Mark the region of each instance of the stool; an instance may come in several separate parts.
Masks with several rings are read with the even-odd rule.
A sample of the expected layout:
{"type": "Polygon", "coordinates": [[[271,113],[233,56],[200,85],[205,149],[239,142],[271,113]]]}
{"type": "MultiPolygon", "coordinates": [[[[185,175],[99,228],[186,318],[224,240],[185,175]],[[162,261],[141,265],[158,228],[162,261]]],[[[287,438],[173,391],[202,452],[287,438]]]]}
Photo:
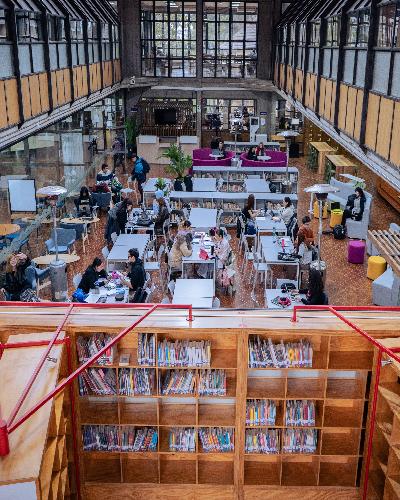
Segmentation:
{"type": "Polygon", "coordinates": [[[361,240],[350,240],[348,244],[348,261],[349,263],[358,264],[363,264],[366,246],[365,242],[361,240]]]}
{"type": "Polygon", "coordinates": [[[367,277],[372,280],[375,280],[385,272],[387,265],[386,261],[383,257],[379,256],[372,256],[368,258],[368,262],[367,277]]]}
{"type": "Polygon", "coordinates": [[[339,209],[335,209],[331,211],[330,222],[330,227],[333,228],[337,225],[339,224],[340,225],[342,221],[343,214],[343,210],[339,209]]]}
{"type": "MultiPolygon", "coordinates": [[[[317,200],[314,202],[313,209],[313,214],[314,218],[318,218],[319,220],[319,204],[317,200]]],[[[328,217],[328,207],[327,203],[323,203],[322,218],[323,219],[329,218],[328,217]]]]}

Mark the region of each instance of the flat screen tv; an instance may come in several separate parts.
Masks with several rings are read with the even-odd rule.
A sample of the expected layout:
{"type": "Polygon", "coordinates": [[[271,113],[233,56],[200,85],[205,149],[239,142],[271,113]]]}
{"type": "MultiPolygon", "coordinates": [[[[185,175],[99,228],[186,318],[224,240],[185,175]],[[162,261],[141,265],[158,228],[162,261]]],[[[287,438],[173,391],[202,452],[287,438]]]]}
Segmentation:
{"type": "Polygon", "coordinates": [[[158,125],[175,125],[177,122],[177,110],[173,108],[168,108],[170,109],[155,109],[154,112],[155,124],[158,125]]]}

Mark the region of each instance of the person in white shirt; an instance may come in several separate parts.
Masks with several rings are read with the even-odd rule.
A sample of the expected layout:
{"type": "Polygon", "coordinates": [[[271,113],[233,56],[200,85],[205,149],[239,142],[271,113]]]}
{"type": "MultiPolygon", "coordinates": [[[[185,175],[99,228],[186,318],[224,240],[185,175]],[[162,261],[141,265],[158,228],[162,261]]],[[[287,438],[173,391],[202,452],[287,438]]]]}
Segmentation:
{"type": "MultiPolygon", "coordinates": [[[[313,260],[313,248],[311,244],[307,243],[304,233],[299,233],[298,236],[295,247],[296,254],[299,259],[300,269],[309,273],[310,265],[313,260]]],[[[299,287],[302,288],[302,286],[299,287]]]]}
{"type": "Polygon", "coordinates": [[[294,210],[290,197],[285,196],[283,204],[283,207],[281,211],[281,217],[286,226],[288,225],[291,219],[294,214],[294,210]]]}
{"type": "Polygon", "coordinates": [[[214,250],[214,254],[217,258],[217,268],[223,268],[229,256],[231,249],[230,245],[223,230],[224,229],[218,229],[215,233],[214,239],[215,245],[214,250]]]}

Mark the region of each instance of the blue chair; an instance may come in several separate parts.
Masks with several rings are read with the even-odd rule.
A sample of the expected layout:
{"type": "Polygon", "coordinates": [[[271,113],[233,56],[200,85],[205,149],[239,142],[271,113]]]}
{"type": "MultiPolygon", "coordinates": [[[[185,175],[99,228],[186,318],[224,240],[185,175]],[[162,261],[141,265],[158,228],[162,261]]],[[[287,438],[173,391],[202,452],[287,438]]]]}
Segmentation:
{"type": "Polygon", "coordinates": [[[92,193],[92,197],[93,201],[94,204],[101,209],[103,208],[108,209],[110,206],[112,194],[111,192],[107,193],[92,193]]]}
{"type": "Polygon", "coordinates": [[[50,267],[46,267],[45,269],[41,269],[37,268],[33,261],[30,266],[25,270],[25,275],[27,279],[31,284],[31,288],[37,292],[37,296],[39,296],[39,292],[43,289],[51,285],[50,279],[45,278],[49,278],[50,272],[50,267]]]}
{"type": "MultiPolygon", "coordinates": [[[[70,253],[72,247],[73,247],[76,240],[76,233],[75,229],[57,228],[58,252],[61,253],[70,253]]],[[[51,238],[45,242],[46,248],[47,248],[47,252],[51,254],[56,253],[55,243],[54,238],[54,231],[53,229],[51,238]]]]}
{"type": "Polygon", "coordinates": [[[78,224],[60,223],[59,226],[60,228],[67,229],[74,229],[76,232],[76,240],[80,240],[85,230],[85,225],[83,224],[78,224]]]}

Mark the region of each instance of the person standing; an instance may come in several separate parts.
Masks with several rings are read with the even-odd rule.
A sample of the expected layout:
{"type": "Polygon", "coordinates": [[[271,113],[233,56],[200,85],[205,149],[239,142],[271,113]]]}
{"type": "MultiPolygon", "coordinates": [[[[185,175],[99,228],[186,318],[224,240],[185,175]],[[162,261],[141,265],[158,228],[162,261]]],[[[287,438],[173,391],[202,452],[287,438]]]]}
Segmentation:
{"type": "Polygon", "coordinates": [[[140,203],[143,204],[143,190],[142,186],[146,181],[146,175],[150,172],[150,167],[147,161],[140,157],[135,153],[132,158],[133,161],[132,180],[136,180],[139,193],[140,193],[140,203]]]}

